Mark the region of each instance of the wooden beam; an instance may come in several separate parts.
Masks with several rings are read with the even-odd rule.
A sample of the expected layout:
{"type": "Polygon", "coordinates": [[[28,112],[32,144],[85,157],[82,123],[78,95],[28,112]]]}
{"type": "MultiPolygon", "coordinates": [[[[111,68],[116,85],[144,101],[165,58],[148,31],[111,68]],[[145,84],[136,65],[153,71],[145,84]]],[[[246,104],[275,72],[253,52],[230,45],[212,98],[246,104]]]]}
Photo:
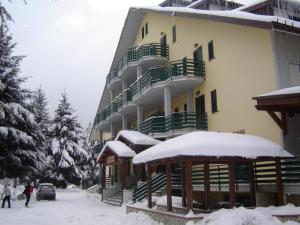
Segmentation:
{"type": "Polygon", "coordinates": [[[152,166],[148,165],[147,166],[147,186],[148,202],[148,208],[152,208],[152,166]]]}
{"type": "Polygon", "coordinates": [[[208,202],[210,190],[210,180],[209,167],[209,163],[207,162],[205,163],[204,164],[204,183],[205,199],[205,206],[208,210],[208,202]]]}
{"type": "Polygon", "coordinates": [[[188,211],[191,211],[189,210],[193,209],[193,194],[192,177],[192,161],[191,159],[187,159],[186,161],[185,168],[185,187],[187,206],[188,211]]]}
{"type": "Polygon", "coordinates": [[[181,163],[181,182],[182,198],[182,206],[185,207],[186,207],[186,196],[185,181],[185,164],[183,163],[181,163]]]}
{"type": "Polygon", "coordinates": [[[280,206],[284,204],[284,202],[283,195],[284,197],[283,188],[282,176],[281,167],[281,163],[280,159],[276,159],[275,161],[276,177],[276,188],[277,194],[276,192],[277,196],[277,205],[280,206]]]}
{"type": "Polygon", "coordinates": [[[283,134],[287,134],[287,126],[286,115],[285,113],[281,113],[281,119],[272,111],[267,111],[268,113],[278,126],[282,129],[283,133],[283,134]]]}
{"type": "Polygon", "coordinates": [[[256,205],[256,194],[255,196],[256,191],[255,178],[255,172],[253,162],[251,162],[248,164],[249,168],[249,180],[250,190],[251,200],[254,206],[256,205]]]}
{"type": "Polygon", "coordinates": [[[124,189],[128,189],[128,180],[127,182],[128,174],[128,160],[123,160],[122,167],[121,166],[122,170],[122,187],[123,191],[124,189]]]}
{"type": "Polygon", "coordinates": [[[102,168],[101,179],[101,183],[102,189],[105,189],[106,187],[106,168],[105,164],[102,164],[102,168]]]}
{"type": "Polygon", "coordinates": [[[234,162],[230,162],[229,164],[228,162],[229,176],[229,198],[230,206],[232,209],[235,205],[236,201],[236,189],[235,191],[236,175],[235,166],[234,162]]]}
{"type": "Polygon", "coordinates": [[[172,210],[172,194],[171,177],[171,163],[167,163],[166,166],[166,175],[167,185],[166,189],[167,195],[167,209],[170,213],[172,210]]]}

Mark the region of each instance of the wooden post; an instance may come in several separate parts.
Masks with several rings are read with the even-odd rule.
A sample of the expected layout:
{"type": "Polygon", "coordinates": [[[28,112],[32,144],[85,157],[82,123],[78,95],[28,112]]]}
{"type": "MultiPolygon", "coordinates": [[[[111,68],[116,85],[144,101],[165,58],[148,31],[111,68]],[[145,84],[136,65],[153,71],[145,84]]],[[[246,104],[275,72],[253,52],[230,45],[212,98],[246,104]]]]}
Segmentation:
{"type": "Polygon", "coordinates": [[[251,200],[254,205],[255,207],[256,205],[256,197],[255,195],[256,191],[255,178],[255,174],[253,162],[251,162],[247,165],[249,166],[249,184],[250,190],[251,200]]]}
{"type": "Polygon", "coordinates": [[[235,182],[236,184],[236,175],[235,166],[234,162],[230,162],[229,164],[228,162],[229,176],[229,196],[230,206],[232,209],[235,205],[236,201],[235,182]]]}
{"type": "Polygon", "coordinates": [[[102,189],[105,189],[106,187],[106,167],[104,163],[102,165],[101,183],[102,189]]]}
{"type": "Polygon", "coordinates": [[[182,207],[186,207],[186,196],[185,181],[185,164],[183,163],[181,163],[181,181],[182,197],[182,207]]]}
{"type": "Polygon", "coordinates": [[[204,183],[205,199],[205,205],[208,210],[208,199],[210,191],[210,179],[209,168],[209,164],[210,163],[206,162],[204,164],[204,183]]]}
{"type": "Polygon", "coordinates": [[[186,194],[187,208],[189,212],[193,207],[193,194],[192,177],[192,161],[191,159],[187,159],[186,161],[185,176],[185,184],[186,194]]]}
{"type": "Polygon", "coordinates": [[[126,189],[127,191],[128,187],[128,161],[129,160],[125,159],[123,161],[123,189],[126,189]]]}
{"type": "Polygon", "coordinates": [[[149,165],[147,165],[147,186],[148,202],[148,208],[152,208],[152,167],[149,165]]]}
{"type": "Polygon", "coordinates": [[[167,210],[171,212],[172,210],[172,195],[171,178],[171,164],[169,161],[166,165],[166,172],[167,188],[166,186],[167,192],[166,190],[167,194],[167,210]]]}
{"type": "Polygon", "coordinates": [[[284,202],[283,195],[284,197],[283,188],[282,178],[281,167],[281,163],[280,159],[276,159],[275,161],[276,171],[276,180],[277,196],[277,205],[279,206],[284,204],[284,202]]]}

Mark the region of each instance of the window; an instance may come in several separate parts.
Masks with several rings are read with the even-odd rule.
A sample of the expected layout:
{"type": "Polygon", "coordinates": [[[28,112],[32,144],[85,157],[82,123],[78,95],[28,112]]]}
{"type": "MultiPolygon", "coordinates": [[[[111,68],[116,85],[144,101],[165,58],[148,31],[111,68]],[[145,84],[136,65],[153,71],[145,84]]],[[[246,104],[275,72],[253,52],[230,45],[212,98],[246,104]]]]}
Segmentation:
{"type": "Polygon", "coordinates": [[[142,39],[143,39],[145,35],[145,30],[143,26],[142,28],[142,39]]]}
{"type": "Polygon", "coordinates": [[[172,28],[172,36],[173,40],[172,38],[174,44],[176,41],[176,26],[175,24],[172,28]]]}
{"type": "Polygon", "coordinates": [[[145,26],[145,35],[149,34],[148,33],[148,23],[146,23],[145,26]]]}
{"type": "Polygon", "coordinates": [[[211,91],[211,107],[212,113],[218,112],[217,103],[217,94],[216,90],[212,90],[214,91],[211,91]]]}
{"type": "Polygon", "coordinates": [[[214,53],[214,48],[213,41],[210,41],[208,44],[208,54],[209,60],[211,60],[215,58],[214,53]]]}

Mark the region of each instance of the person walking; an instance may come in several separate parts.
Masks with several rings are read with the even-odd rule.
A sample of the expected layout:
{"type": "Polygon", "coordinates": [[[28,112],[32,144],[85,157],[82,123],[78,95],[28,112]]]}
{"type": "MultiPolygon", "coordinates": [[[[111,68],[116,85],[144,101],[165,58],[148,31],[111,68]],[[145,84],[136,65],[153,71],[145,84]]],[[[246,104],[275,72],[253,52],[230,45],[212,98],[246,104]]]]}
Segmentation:
{"type": "Polygon", "coordinates": [[[27,186],[26,186],[24,191],[23,194],[25,194],[26,198],[25,208],[26,207],[30,207],[28,206],[30,199],[30,197],[33,191],[33,187],[29,182],[27,186]]]}
{"type": "Polygon", "coordinates": [[[4,187],[3,194],[2,192],[2,197],[4,196],[2,204],[2,208],[4,208],[6,200],[8,203],[8,208],[11,208],[10,199],[11,195],[11,191],[9,187],[9,184],[6,184],[4,187]]]}

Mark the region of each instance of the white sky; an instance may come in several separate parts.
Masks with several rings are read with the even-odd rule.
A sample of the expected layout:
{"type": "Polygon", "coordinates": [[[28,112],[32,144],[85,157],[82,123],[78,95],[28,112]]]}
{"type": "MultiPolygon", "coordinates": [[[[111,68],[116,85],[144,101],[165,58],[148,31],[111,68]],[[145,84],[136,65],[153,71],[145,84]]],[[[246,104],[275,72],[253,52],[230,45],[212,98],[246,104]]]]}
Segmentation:
{"type": "MultiPolygon", "coordinates": [[[[128,10],[129,6],[157,5],[164,0],[55,0],[27,0],[28,4],[24,4],[23,0],[13,0],[13,3],[6,3],[5,0],[0,0],[5,2],[8,10],[16,21],[10,25],[14,40],[18,43],[16,50],[16,54],[27,55],[22,64],[22,75],[31,78],[26,82],[25,86],[33,90],[41,86],[45,90],[49,104],[50,113],[52,115],[57,106],[60,95],[64,90],[68,93],[70,101],[78,116],[80,121],[84,126],[93,121],[100,99],[105,82],[106,76],[109,70],[128,10]]],[[[239,2],[246,3],[252,2],[254,0],[239,0],[239,2]]]]}

